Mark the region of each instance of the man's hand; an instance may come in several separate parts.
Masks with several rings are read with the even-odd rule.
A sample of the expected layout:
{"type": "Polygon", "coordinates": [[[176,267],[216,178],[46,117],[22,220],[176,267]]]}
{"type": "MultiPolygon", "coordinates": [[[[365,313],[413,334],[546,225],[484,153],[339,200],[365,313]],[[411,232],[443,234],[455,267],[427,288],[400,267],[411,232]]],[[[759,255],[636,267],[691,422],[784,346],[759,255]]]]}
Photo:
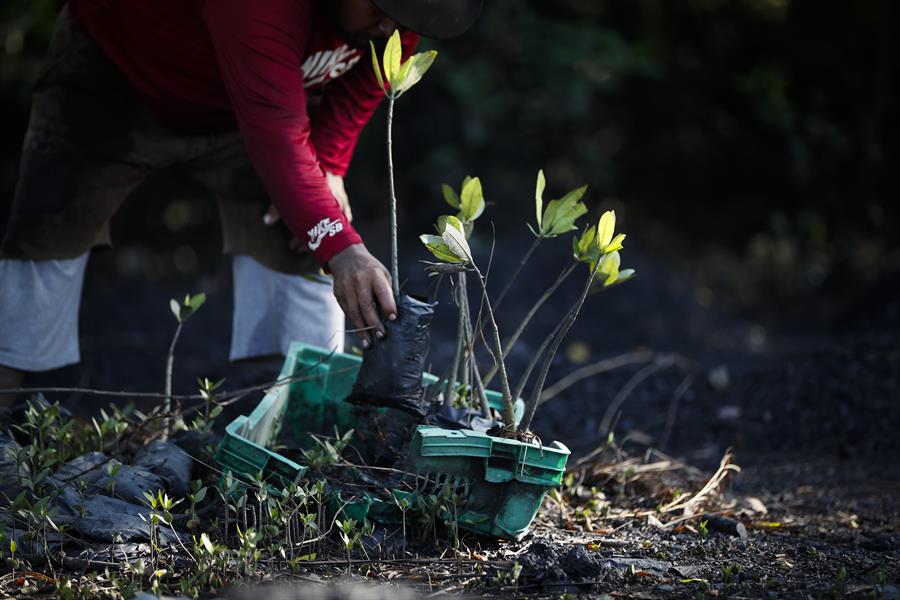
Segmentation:
{"type": "Polygon", "coordinates": [[[327,264],[334,278],[334,294],[345,314],[359,331],[357,333],[363,347],[368,348],[372,343],[371,332],[379,339],[385,335],[378,309],[380,307],[381,313],[390,320],[396,319],[397,310],[392,290],[390,274],[386,268],[368,252],[363,244],[354,244],[335,255],[327,264]]]}
{"type": "MultiPolygon", "coordinates": [[[[342,176],[325,171],[326,180],[332,193],[349,222],[352,221],[352,212],[342,176]]],[[[278,210],[274,205],[270,205],[263,217],[264,224],[268,225],[272,225],[278,221],[280,217],[278,210]]],[[[289,244],[289,248],[294,251],[303,252],[307,251],[306,246],[299,241],[296,237],[293,237],[289,244]]]]}

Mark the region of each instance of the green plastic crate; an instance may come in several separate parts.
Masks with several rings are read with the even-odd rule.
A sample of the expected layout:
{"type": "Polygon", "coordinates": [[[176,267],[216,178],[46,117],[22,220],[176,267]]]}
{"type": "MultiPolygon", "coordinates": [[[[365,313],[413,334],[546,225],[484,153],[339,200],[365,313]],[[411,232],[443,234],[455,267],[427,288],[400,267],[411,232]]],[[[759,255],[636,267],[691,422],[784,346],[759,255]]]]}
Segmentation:
{"type": "Polygon", "coordinates": [[[453,481],[455,486],[465,490],[466,504],[458,519],[460,527],[482,534],[514,539],[521,537],[528,529],[537,513],[547,491],[561,484],[570,450],[559,441],[545,447],[468,430],[451,430],[425,425],[417,427],[411,446],[408,461],[410,470],[438,479],[453,481]]]}
{"type": "MultiPolygon", "coordinates": [[[[349,354],[330,352],[321,348],[301,343],[293,343],[290,348],[278,379],[296,378],[292,382],[271,388],[249,416],[239,416],[227,426],[224,438],[216,454],[216,460],[223,470],[232,472],[238,476],[254,476],[262,472],[263,478],[271,484],[285,486],[303,477],[308,468],[270,449],[281,436],[281,442],[297,448],[308,448],[313,443],[310,434],[332,435],[335,426],[342,431],[355,427],[352,405],[343,401],[351,392],[362,361],[361,357],[349,354]]],[[[502,405],[502,394],[488,390],[487,396],[490,405],[499,410],[502,405]]],[[[426,372],[422,377],[425,385],[435,384],[439,378],[426,372]]],[[[516,406],[516,418],[520,419],[525,408],[520,399],[516,406]]]]}

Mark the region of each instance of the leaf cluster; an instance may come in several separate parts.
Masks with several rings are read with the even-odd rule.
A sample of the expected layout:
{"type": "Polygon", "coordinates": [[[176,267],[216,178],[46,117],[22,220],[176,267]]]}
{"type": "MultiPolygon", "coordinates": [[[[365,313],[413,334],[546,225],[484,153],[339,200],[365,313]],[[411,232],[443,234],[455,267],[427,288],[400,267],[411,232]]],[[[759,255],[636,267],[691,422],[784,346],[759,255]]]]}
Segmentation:
{"type": "Polygon", "coordinates": [[[572,190],[559,199],[551,200],[544,209],[543,195],[546,184],[543,170],[539,170],[537,177],[535,192],[535,207],[537,226],[537,231],[528,226],[536,236],[544,238],[552,238],[576,229],[575,222],[582,216],[587,213],[587,208],[581,200],[587,190],[587,185],[572,190]]]}
{"type": "Polygon", "coordinates": [[[193,295],[186,295],[183,302],[179,303],[176,299],[170,299],[170,308],[178,323],[185,323],[206,301],[206,293],[201,293],[193,295]]]}
{"type": "Polygon", "coordinates": [[[418,83],[431,66],[438,53],[433,50],[415,54],[402,62],[402,46],[399,31],[395,30],[388,40],[383,53],[381,65],[379,63],[378,56],[373,42],[370,41],[371,54],[374,72],[379,85],[387,97],[394,98],[398,97],[418,83]]]}

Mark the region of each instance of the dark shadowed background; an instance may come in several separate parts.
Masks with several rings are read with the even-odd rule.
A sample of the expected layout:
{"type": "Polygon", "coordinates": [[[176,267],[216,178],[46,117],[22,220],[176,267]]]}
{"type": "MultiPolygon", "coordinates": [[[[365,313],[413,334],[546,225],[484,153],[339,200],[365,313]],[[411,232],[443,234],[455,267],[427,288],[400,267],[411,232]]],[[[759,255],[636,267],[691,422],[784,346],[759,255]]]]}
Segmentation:
{"type": "MultiPolygon", "coordinates": [[[[698,462],[716,461],[727,445],[756,458],[777,450],[826,460],[896,458],[900,417],[900,213],[898,177],[898,10],[895,2],[793,2],[786,0],[624,0],[490,1],[476,29],[457,41],[432,45],[441,54],[423,82],[397,103],[394,140],[401,208],[402,270],[408,290],[423,291],[427,283],[418,260],[428,258],[416,240],[445,209],[439,184],[458,184],[466,174],[481,176],[490,205],[472,245],[485,262],[495,239],[494,289],[529,244],[535,172],[544,168],[551,198],[586,182],[591,219],[613,208],[628,236],[622,264],[638,269],[637,280],[591,299],[551,372],[551,381],[596,360],[638,349],[677,354],[691,363],[687,368],[661,366],[623,398],[615,432],[646,443],[664,444],[698,462]],[[689,391],[675,403],[672,393],[689,377],[689,391]]],[[[195,376],[229,376],[228,386],[270,378],[279,361],[231,368],[227,363],[231,305],[228,261],[222,259],[215,206],[170,172],[139,190],[114,221],[115,250],[93,253],[82,308],[83,366],[30,378],[28,383],[60,383],[148,391],[161,390],[165,351],[174,326],[167,299],[205,290],[211,299],[186,329],[177,356],[177,390],[191,393],[195,376]]],[[[3,224],[16,179],[19,146],[27,123],[29,94],[60,3],[54,0],[5,0],[0,11],[0,220],[3,224]]],[[[575,385],[545,406],[536,423],[545,440],[560,439],[582,453],[599,444],[598,425],[612,400],[644,365],[632,365],[575,385]]],[[[372,251],[384,258],[387,248],[387,192],[383,109],[363,134],[347,184],[357,224],[372,251]]],[[[500,320],[509,331],[565,260],[569,240],[552,242],[528,267],[500,320]]],[[[511,360],[516,374],[574,293],[574,285],[545,310],[511,360]]],[[[435,323],[432,361],[443,365],[451,351],[452,315],[447,307],[435,323]]],[[[96,407],[88,398],[60,396],[74,408],[96,407]]]]}

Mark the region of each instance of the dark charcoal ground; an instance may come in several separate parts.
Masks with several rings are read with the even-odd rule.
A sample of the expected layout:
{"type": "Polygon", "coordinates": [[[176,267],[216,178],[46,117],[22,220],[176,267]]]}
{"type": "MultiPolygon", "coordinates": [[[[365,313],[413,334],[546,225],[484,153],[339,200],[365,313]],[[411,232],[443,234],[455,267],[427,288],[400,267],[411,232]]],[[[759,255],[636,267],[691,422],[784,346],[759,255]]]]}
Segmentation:
{"type": "MultiPolygon", "coordinates": [[[[534,544],[522,557],[522,582],[529,595],[627,590],[648,596],[696,596],[697,585],[680,581],[701,576],[714,584],[711,594],[823,596],[842,591],[865,595],[880,573],[896,586],[900,548],[900,278],[858,296],[822,299],[837,308],[824,317],[818,308],[763,306],[751,315],[729,315],[707,291],[715,282],[692,281],[630,244],[624,265],[638,269],[636,280],[591,299],[567,342],[585,344],[590,352],[587,363],[639,348],[676,354],[691,363],[690,369],[668,368],[645,380],[625,401],[615,427],[616,436],[632,453],[660,442],[673,393],[688,371],[694,375],[693,384],[678,406],[674,429],[665,451],[706,469],[715,467],[727,447],[735,449],[735,461],[744,467],[731,491],[760,497],[785,527],[769,531],[753,530],[747,542],[715,532],[702,544],[693,533],[665,534],[626,523],[614,534],[633,541],[628,547],[593,555],[578,547],[534,544]],[[687,569],[656,576],[628,576],[607,561],[616,556],[662,560],[687,569]],[[732,583],[724,582],[723,567],[740,565],[732,583]],[[593,582],[571,588],[555,583],[580,580],[593,582]],[[837,576],[842,566],[849,574],[844,582],[837,576]]],[[[231,302],[228,269],[220,268],[200,280],[150,282],[115,278],[116,254],[96,254],[90,266],[82,313],[83,365],[28,379],[28,384],[58,384],[146,391],[162,389],[165,350],[174,326],[167,299],[205,290],[210,296],[206,306],[186,326],[176,356],[176,391],[191,392],[196,377],[228,377],[227,388],[272,380],[280,367],[280,359],[233,366],[227,365],[231,302]]],[[[578,456],[603,442],[597,428],[610,401],[641,365],[635,365],[581,382],[542,408],[535,424],[544,441],[561,440],[578,456]]],[[[568,249],[564,241],[529,269],[514,297],[500,313],[501,328],[509,329],[555,274],[568,249]]],[[[566,308],[562,302],[542,311],[530,335],[517,347],[510,364],[514,378],[539,343],[539,332],[548,329],[566,308]]],[[[433,328],[432,365],[447,364],[454,321],[448,306],[440,306],[433,328]]],[[[492,273],[509,272],[529,242],[524,236],[495,256],[492,273]]],[[[417,293],[425,287],[417,248],[410,248],[401,270],[410,275],[406,290],[417,293]]],[[[88,414],[103,404],[84,396],[57,397],[77,413],[88,414]]],[[[577,367],[573,352],[561,352],[550,375],[551,382],[577,367]]],[[[559,297],[572,297],[580,282],[573,279],[559,297]]],[[[259,398],[253,397],[231,413],[248,412],[259,398]]],[[[532,539],[548,536],[537,529],[532,539]]]]}

